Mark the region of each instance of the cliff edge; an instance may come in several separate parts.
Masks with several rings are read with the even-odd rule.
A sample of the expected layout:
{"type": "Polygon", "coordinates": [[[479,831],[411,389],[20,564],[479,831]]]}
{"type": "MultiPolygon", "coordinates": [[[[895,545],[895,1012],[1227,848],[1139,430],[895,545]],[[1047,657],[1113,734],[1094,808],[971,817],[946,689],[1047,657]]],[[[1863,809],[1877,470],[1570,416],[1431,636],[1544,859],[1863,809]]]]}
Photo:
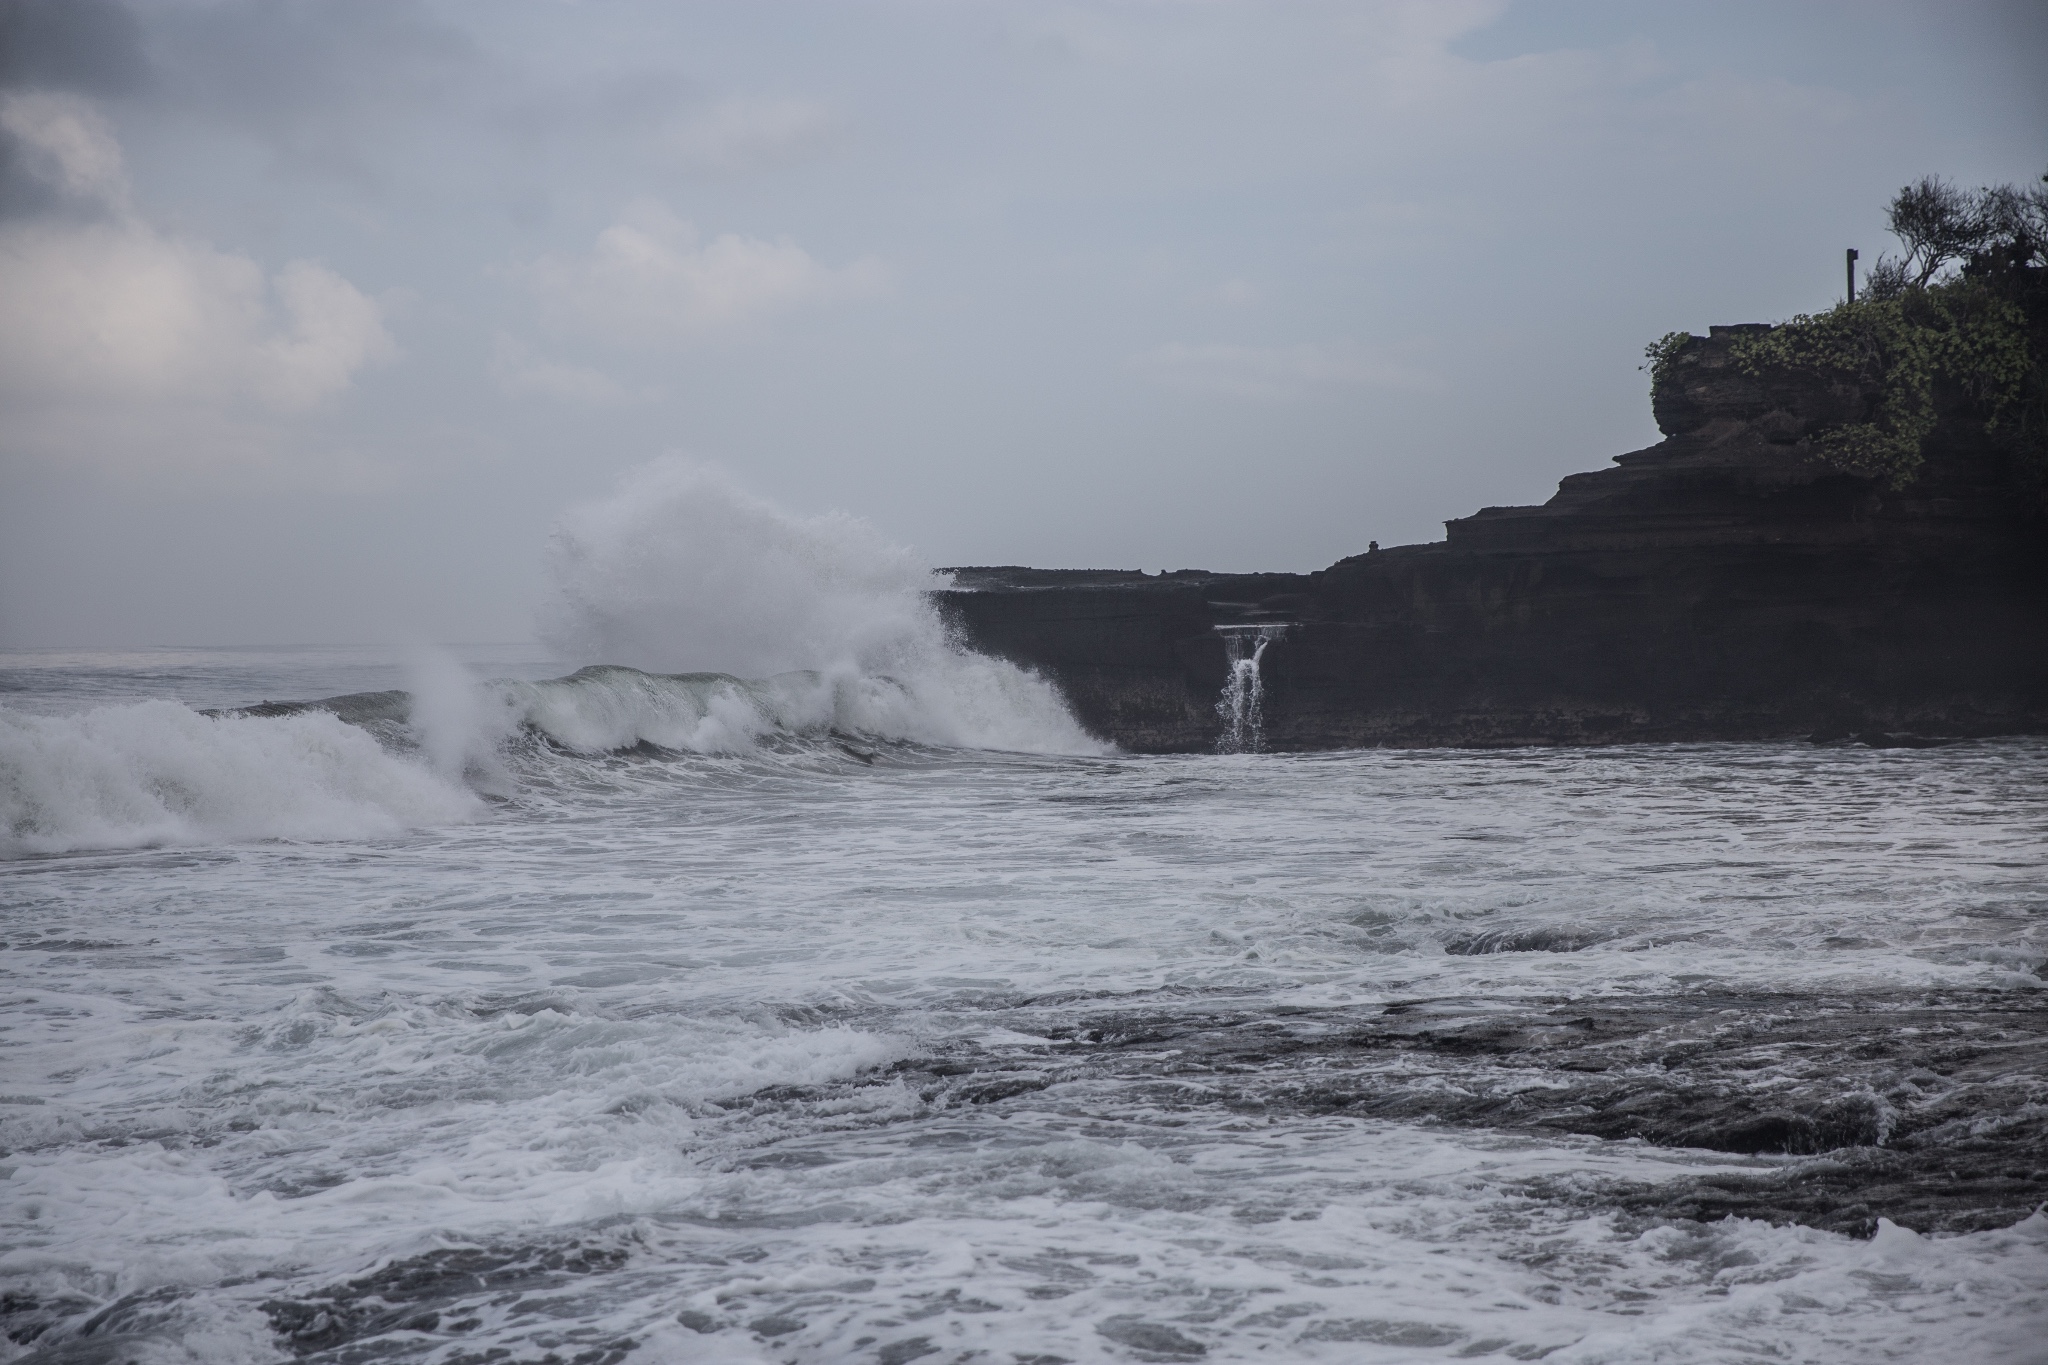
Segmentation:
{"type": "Polygon", "coordinates": [[[1745,370],[1730,350],[1757,326],[1719,327],[1683,343],[1657,373],[1652,407],[1664,440],[1598,471],[1569,476],[1541,507],[1491,507],[1447,523],[1446,541],[1365,553],[1307,575],[964,567],[937,600],[965,642],[1053,677],[1089,729],[1136,752],[1191,752],[1215,748],[1225,724],[1216,707],[1230,669],[1221,625],[1286,624],[1262,657],[1265,748],[1301,750],[1371,746],[1473,746],[1853,737],[1879,742],[2048,731],[2048,530],[2039,498],[2021,495],[2010,455],[1953,401],[1924,443],[1925,467],[1904,489],[1839,471],[1821,458],[1815,436],[1870,403],[1856,387],[1745,370]]]}

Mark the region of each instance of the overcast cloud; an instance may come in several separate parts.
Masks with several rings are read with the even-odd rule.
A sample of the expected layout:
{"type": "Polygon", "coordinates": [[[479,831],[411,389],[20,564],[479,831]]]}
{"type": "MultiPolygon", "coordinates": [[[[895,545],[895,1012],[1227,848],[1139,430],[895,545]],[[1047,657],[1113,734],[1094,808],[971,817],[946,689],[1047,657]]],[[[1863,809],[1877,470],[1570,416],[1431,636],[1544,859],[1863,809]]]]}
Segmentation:
{"type": "Polygon", "coordinates": [[[1902,182],[1932,171],[1972,184],[2034,178],[2048,163],[2048,19],[2037,4],[1232,3],[967,4],[317,0],[0,0],[0,645],[528,639],[550,526],[632,469],[669,454],[723,465],[739,485],[809,516],[840,508],[934,562],[1310,570],[1365,546],[1438,538],[1444,518],[1550,495],[1557,479],[1653,441],[1640,350],[1666,330],[1785,317],[1835,300],[1843,247],[1883,250],[1882,204],[1902,182]]]}

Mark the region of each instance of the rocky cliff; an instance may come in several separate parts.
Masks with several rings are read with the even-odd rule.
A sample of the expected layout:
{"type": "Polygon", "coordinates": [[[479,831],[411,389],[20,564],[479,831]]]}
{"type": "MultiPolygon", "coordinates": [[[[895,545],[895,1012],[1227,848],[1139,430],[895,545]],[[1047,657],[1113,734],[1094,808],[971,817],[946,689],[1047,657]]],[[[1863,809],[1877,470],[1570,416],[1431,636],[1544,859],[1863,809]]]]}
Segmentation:
{"type": "Polygon", "coordinates": [[[1570,475],[1541,507],[1493,507],[1448,523],[1446,541],[1365,553],[1309,575],[961,568],[940,603],[968,643],[1054,677],[1090,729],[1138,752],[1185,752],[1215,747],[1227,661],[1220,624],[1289,623],[1263,657],[1266,747],[1294,750],[1379,745],[1480,746],[1856,736],[1870,741],[2048,731],[2048,527],[1980,422],[1947,412],[1926,444],[1926,470],[1903,491],[1834,471],[1816,455],[1813,434],[1869,399],[1853,389],[1744,373],[1728,349],[1747,328],[1718,328],[1684,346],[1655,385],[1653,411],[1666,439],[1599,472],[1570,475]]]}

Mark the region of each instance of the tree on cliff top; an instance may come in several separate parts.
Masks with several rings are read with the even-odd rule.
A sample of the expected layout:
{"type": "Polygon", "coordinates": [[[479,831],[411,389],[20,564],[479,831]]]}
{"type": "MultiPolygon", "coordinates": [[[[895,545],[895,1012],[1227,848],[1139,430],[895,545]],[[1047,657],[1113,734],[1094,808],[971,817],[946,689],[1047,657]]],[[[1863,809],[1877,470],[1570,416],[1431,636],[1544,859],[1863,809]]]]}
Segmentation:
{"type": "MultiPolygon", "coordinates": [[[[1944,415],[1970,421],[2005,455],[2013,480],[2038,496],[2048,494],[2048,238],[2048,175],[2025,189],[2009,185],[1963,191],[1934,176],[1903,188],[1888,207],[1888,224],[1906,250],[1903,258],[1879,258],[1862,298],[1734,341],[1730,356],[1752,375],[1788,370],[1862,395],[1858,418],[1812,432],[1814,452],[1835,468],[1902,488],[1917,478],[1925,462],[1924,443],[1944,415]]],[[[1655,384],[1664,382],[1695,338],[1675,332],[1646,348],[1655,384]]]]}
{"type": "Polygon", "coordinates": [[[2038,184],[2024,188],[2007,185],[1964,191],[1932,175],[1901,189],[1887,209],[1888,227],[1906,249],[1903,259],[1882,257],[1870,272],[1867,293],[1878,298],[1896,297],[1906,288],[1925,288],[1953,264],[1982,274],[2048,265],[2048,174],[2038,184]]]}

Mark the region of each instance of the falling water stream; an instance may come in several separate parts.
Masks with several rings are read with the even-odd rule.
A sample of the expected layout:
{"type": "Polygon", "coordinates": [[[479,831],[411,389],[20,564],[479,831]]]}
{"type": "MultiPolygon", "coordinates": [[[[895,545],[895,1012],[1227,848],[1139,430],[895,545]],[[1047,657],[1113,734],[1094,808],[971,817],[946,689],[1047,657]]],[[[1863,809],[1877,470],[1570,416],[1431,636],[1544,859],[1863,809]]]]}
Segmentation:
{"type": "Polygon", "coordinates": [[[1288,626],[1278,623],[1218,626],[1214,627],[1225,643],[1229,672],[1216,708],[1224,726],[1217,742],[1220,753],[1256,753],[1264,750],[1262,656],[1269,645],[1283,636],[1288,626]]]}

